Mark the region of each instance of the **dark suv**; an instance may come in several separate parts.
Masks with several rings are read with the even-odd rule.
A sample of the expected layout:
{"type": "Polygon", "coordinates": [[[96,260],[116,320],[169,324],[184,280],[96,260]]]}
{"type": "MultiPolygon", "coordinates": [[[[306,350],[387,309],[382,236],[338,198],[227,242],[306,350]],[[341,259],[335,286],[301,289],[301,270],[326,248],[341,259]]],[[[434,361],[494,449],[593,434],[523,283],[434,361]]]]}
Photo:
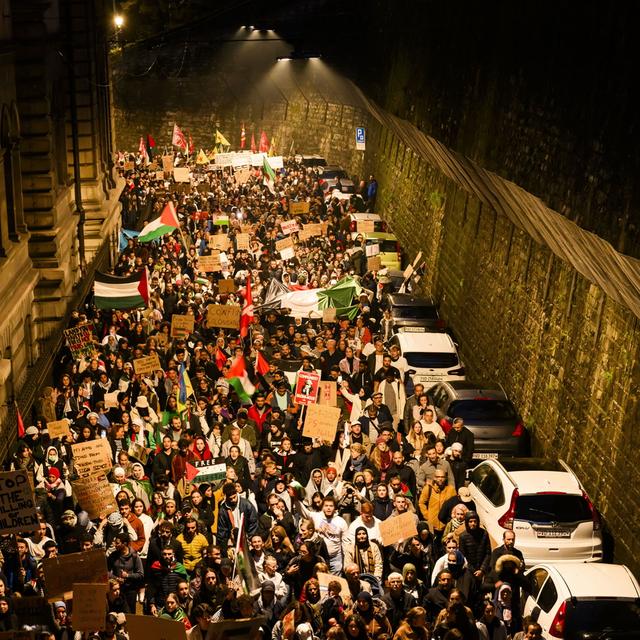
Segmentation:
{"type": "Polygon", "coordinates": [[[393,333],[425,330],[432,331],[444,330],[445,325],[439,314],[437,306],[432,298],[415,296],[411,294],[389,293],[384,297],[384,306],[390,310],[393,324],[393,333]]]}
{"type": "Polygon", "coordinates": [[[468,381],[440,382],[427,393],[436,410],[438,420],[446,433],[450,430],[454,418],[461,417],[468,428],[473,432],[475,439],[474,460],[501,457],[526,457],[530,455],[530,436],[515,408],[502,389],[496,386],[483,387],[468,381]]]}

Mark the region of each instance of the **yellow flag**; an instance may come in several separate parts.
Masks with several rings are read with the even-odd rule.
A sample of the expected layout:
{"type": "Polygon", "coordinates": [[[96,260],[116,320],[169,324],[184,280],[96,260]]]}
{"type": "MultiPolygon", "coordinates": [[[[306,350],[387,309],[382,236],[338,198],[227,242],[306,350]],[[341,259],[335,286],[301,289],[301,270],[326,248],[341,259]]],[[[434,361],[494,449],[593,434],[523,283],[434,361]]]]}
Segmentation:
{"type": "Polygon", "coordinates": [[[196,159],[196,164],[208,164],[209,160],[203,149],[200,149],[196,159]]]}
{"type": "Polygon", "coordinates": [[[230,146],[229,142],[220,131],[216,129],[216,134],[215,143],[216,145],[220,145],[226,147],[230,146]]]}
{"type": "Polygon", "coordinates": [[[276,138],[274,135],[271,140],[270,146],[268,152],[268,156],[272,157],[276,155],[276,138]]]}

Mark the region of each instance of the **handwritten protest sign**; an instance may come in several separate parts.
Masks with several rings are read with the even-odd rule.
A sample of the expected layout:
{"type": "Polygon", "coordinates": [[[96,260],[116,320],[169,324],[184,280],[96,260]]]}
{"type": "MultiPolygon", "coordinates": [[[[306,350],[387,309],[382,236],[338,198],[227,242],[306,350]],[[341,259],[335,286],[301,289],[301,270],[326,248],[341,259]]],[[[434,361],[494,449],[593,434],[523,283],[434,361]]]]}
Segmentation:
{"type": "Polygon", "coordinates": [[[80,359],[86,356],[90,356],[93,352],[95,348],[94,343],[93,324],[84,324],[64,330],[64,335],[69,345],[73,359],[80,359]]]}
{"type": "Polygon", "coordinates": [[[162,368],[157,354],[154,354],[133,360],[134,370],[137,375],[149,375],[162,368]]]}
{"type": "Polygon", "coordinates": [[[187,167],[177,167],[173,169],[173,178],[176,183],[190,183],[189,168],[187,167]]]}
{"type": "Polygon", "coordinates": [[[73,629],[80,631],[95,631],[104,630],[107,610],[106,591],[106,586],[102,583],[95,584],[85,583],[75,583],[73,586],[73,629]]]}
{"type": "Polygon", "coordinates": [[[104,474],[99,476],[89,476],[76,480],[72,480],[71,483],[74,496],[81,508],[87,512],[90,519],[95,519],[118,510],[111,486],[104,474]]]}
{"type": "Polygon", "coordinates": [[[162,162],[163,172],[167,173],[171,173],[173,169],[173,165],[174,159],[172,155],[166,155],[162,157],[162,162]]]}
{"type": "Polygon", "coordinates": [[[118,407],[118,390],[111,392],[104,395],[105,408],[114,408],[118,407]]]}
{"type": "MultiPolygon", "coordinates": [[[[249,640],[261,637],[259,630],[266,622],[264,617],[252,618],[230,619],[210,623],[207,631],[206,640],[230,640],[238,638],[243,638],[249,640]]],[[[137,640],[134,637],[130,640],[137,640]]]]}
{"type": "Polygon", "coordinates": [[[44,570],[46,596],[49,602],[73,598],[73,585],[81,582],[85,583],[106,585],[108,581],[108,573],[104,549],[93,549],[79,553],[73,553],[51,558],[46,558],[42,560],[44,570]]]}
{"type": "Polygon", "coordinates": [[[380,252],[380,244],[378,243],[375,243],[371,244],[367,244],[365,247],[365,253],[366,257],[372,257],[378,255],[380,252]]]}
{"type": "Polygon", "coordinates": [[[171,324],[171,338],[182,338],[186,337],[194,331],[194,316],[173,314],[171,324]]]}
{"type": "Polygon", "coordinates": [[[289,213],[292,215],[299,215],[309,213],[310,208],[309,207],[309,202],[289,202],[289,213]]]}
{"type": "Polygon", "coordinates": [[[290,260],[294,258],[295,256],[294,248],[292,247],[288,247],[281,250],[280,251],[280,256],[283,261],[290,260]]]}
{"type": "Polygon", "coordinates": [[[215,272],[222,271],[221,257],[220,251],[214,252],[210,255],[203,255],[198,258],[198,263],[199,269],[205,272],[215,272]]]}
{"type": "Polygon", "coordinates": [[[336,313],[337,311],[335,307],[329,307],[322,310],[322,323],[336,323],[336,313]]]}
{"type": "Polygon", "coordinates": [[[275,246],[276,244],[276,249],[277,251],[281,251],[288,248],[293,248],[294,244],[292,238],[284,238],[284,239],[276,241],[275,246]]]}
{"type": "Polygon", "coordinates": [[[400,542],[417,534],[415,514],[407,512],[391,518],[388,518],[380,522],[379,527],[382,542],[383,546],[391,545],[400,542]]]}
{"type": "Polygon", "coordinates": [[[246,183],[250,179],[251,173],[250,169],[246,168],[244,169],[240,169],[235,172],[235,179],[237,183],[242,185],[246,183]]]}
{"type": "MultiPolygon", "coordinates": [[[[19,627],[22,628],[26,625],[34,626],[49,627],[53,625],[53,619],[52,610],[44,597],[38,596],[18,596],[14,595],[11,599],[12,610],[15,614],[17,618],[19,627]]],[[[29,632],[13,632],[17,635],[12,640],[21,640],[19,633],[27,633],[27,640],[33,640],[29,632]]],[[[4,638],[4,634],[0,634],[0,639],[4,638]]]]}
{"type": "Polygon", "coordinates": [[[322,223],[310,223],[303,225],[303,230],[309,232],[313,236],[318,236],[322,235],[322,223]]]}
{"type": "Polygon", "coordinates": [[[303,430],[303,435],[312,438],[318,438],[324,441],[333,442],[336,434],[339,418],[341,413],[339,408],[316,404],[309,404],[306,408],[306,412],[303,430]]]}
{"type": "Polygon", "coordinates": [[[77,475],[82,478],[99,476],[109,472],[113,465],[111,448],[107,440],[102,438],[94,440],[73,444],[72,449],[73,461],[74,469],[77,475]]]}
{"type": "Polygon", "coordinates": [[[138,615],[126,614],[126,624],[129,637],[130,640],[148,640],[153,637],[156,640],[186,640],[186,635],[185,625],[182,622],[169,619],[144,615],[138,615]]]}
{"type": "Polygon", "coordinates": [[[27,470],[17,470],[15,471],[0,472],[0,533],[5,534],[34,531],[38,526],[38,520],[32,486],[27,470]]]}
{"type": "Polygon", "coordinates": [[[238,329],[240,324],[241,308],[236,305],[209,305],[207,309],[207,323],[208,327],[216,327],[238,329]]]}
{"type": "Polygon", "coordinates": [[[47,428],[51,439],[66,437],[70,438],[71,434],[68,420],[64,419],[57,421],[52,421],[47,423],[47,428]]]}
{"type": "Polygon", "coordinates": [[[374,233],[374,220],[361,220],[357,222],[357,232],[362,233],[374,233]]]}
{"type": "Polygon", "coordinates": [[[337,389],[336,382],[332,381],[320,381],[319,388],[318,403],[322,405],[326,405],[335,407],[337,403],[337,389]]]}
{"type": "Polygon", "coordinates": [[[243,250],[250,251],[250,241],[251,237],[249,233],[241,233],[236,236],[236,245],[238,251],[243,250]]]}
{"type": "Polygon", "coordinates": [[[379,271],[382,266],[381,259],[379,255],[378,255],[367,258],[367,271],[379,271]]]}
{"type": "Polygon", "coordinates": [[[322,572],[318,572],[317,577],[322,595],[325,595],[328,589],[328,584],[332,581],[336,581],[340,583],[342,587],[341,596],[348,598],[350,593],[350,589],[346,579],[332,574],[322,572]]]}
{"type": "Polygon", "coordinates": [[[298,233],[298,238],[299,242],[305,242],[309,240],[313,237],[313,234],[303,228],[298,233]]]}
{"type": "Polygon", "coordinates": [[[164,171],[156,171],[155,174],[155,180],[159,181],[163,181],[164,179],[164,171]]]}
{"type": "Polygon", "coordinates": [[[297,375],[294,399],[297,404],[308,405],[316,403],[318,390],[320,380],[320,376],[316,371],[309,372],[303,371],[299,371],[297,375]]]}
{"type": "Polygon", "coordinates": [[[219,251],[225,251],[228,249],[230,242],[227,234],[220,233],[222,234],[209,235],[208,245],[210,249],[216,249],[219,251]]]}
{"type": "Polygon", "coordinates": [[[233,278],[226,279],[222,279],[218,281],[218,293],[223,294],[233,293],[236,291],[236,287],[235,282],[233,278]]]}
{"type": "Polygon", "coordinates": [[[293,220],[287,220],[289,221],[284,221],[280,223],[282,231],[285,235],[289,235],[298,231],[299,227],[297,221],[293,220]]]}

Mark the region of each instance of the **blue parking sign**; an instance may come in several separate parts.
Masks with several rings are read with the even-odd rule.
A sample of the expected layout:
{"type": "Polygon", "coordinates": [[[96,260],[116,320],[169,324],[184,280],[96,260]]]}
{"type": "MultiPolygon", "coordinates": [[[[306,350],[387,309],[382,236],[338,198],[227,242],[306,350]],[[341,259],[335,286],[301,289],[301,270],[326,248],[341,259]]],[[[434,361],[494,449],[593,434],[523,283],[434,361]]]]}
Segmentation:
{"type": "Polygon", "coordinates": [[[366,147],[366,133],[364,127],[356,127],[356,149],[364,151],[366,147]]]}

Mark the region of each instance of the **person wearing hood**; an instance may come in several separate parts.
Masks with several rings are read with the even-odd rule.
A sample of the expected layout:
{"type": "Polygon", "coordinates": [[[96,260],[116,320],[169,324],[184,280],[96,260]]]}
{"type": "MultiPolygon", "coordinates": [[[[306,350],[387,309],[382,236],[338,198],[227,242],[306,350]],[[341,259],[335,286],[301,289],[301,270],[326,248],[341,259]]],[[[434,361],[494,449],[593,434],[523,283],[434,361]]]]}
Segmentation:
{"type": "Polygon", "coordinates": [[[60,456],[58,449],[54,446],[49,446],[46,450],[45,458],[42,464],[36,468],[36,483],[43,486],[44,481],[48,477],[50,468],[56,468],[59,473],[59,478],[64,482],[67,477],[67,466],[60,456]]]}
{"type": "Polygon", "coordinates": [[[453,580],[453,586],[462,592],[465,598],[465,602],[474,602],[477,591],[477,586],[476,581],[472,572],[468,566],[465,558],[460,551],[454,551],[447,554],[446,568],[452,576],[453,580]]]}
{"type": "Polygon", "coordinates": [[[347,616],[354,614],[360,616],[364,621],[368,635],[371,640],[375,640],[383,635],[389,636],[393,633],[391,624],[386,614],[387,609],[385,604],[382,600],[373,598],[372,594],[366,591],[361,591],[357,596],[351,609],[347,612],[347,616]]]}
{"type": "Polygon", "coordinates": [[[87,530],[78,523],[78,518],[73,510],[67,510],[62,513],[61,520],[61,524],[56,531],[55,537],[58,542],[60,554],[76,553],[81,551],[81,539],[87,530]]]}
{"type": "Polygon", "coordinates": [[[307,506],[311,506],[311,499],[313,495],[319,492],[324,498],[323,488],[326,487],[326,483],[323,470],[320,468],[315,468],[311,470],[310,476],[305,488],[305,495],[304,502],[307,506]]]}
{"type": "Polygon", "coordinates": [[[370,541],[367,528],[361,525],[355,529],[355,534],[353,543],[344,545],[344,564],[356,563],[360,572],[374,575],[378,580],[382,580],[383,574],[383,558],[379,545],[370,541]]]}
{"type": "Polygon", "coordinates": [[[375,497],[373,501],[374,515],[380,521],[386,520],[390,516],[393,511],[394,507],[392,500],[390,499],[388,486],[384,483],[381,483],[376,486],[375,493],[375,497]]]}
{"type": "Polygon", "coordinates": [[[130,542],[137,540],[136,532],[129,522],[124,518],[119,511],[115,511],[103,518],[102,518],[94,535],[94,545],[100,547],[105,548],[107,556],[115,550],[115,538],[118,533],[128,532],[130,542]]]}
{"type": "Polygon", "coordinates": [[[490,564],[491,548],[488,534],[486,530],[480,527],[480,519],[477,513],[473,511],[468,511],[465,516],[465,530],[460,536],[460,550],[467,561],[470,569],[478,582],[490,571],[490,564]]]}
{"type": "MultiPolygon", "coordinates": [[[[520,608],[520,601],[521,589],[528,589],[528,582],[524,575],[524,564],[517,555],[506,553],[498,557],[494,568],[485,578],[483,584],[483,589],[487,592],[493,592],[495,601],[502,585],[507,584],[510,586],[512,592],[511,597],[511,618],[510,625],[505,621],[510,632],[513,633],[521,629],[522,620],[522,616],[520,608]]],[[[496,615],[501,619],[499,608],[501,606],[496,602],[496,615]]],[[[509,533],[514,534],[510,530],[504,533],[509,533]]]]}
{"type": "Polygon", "coordinates": [[[428,590],[428,586],[418,576],[416,566],[408,561],[402,566],[403,586],[405,592],[414,597],[417,602],[422,602],[428,590]]]}

